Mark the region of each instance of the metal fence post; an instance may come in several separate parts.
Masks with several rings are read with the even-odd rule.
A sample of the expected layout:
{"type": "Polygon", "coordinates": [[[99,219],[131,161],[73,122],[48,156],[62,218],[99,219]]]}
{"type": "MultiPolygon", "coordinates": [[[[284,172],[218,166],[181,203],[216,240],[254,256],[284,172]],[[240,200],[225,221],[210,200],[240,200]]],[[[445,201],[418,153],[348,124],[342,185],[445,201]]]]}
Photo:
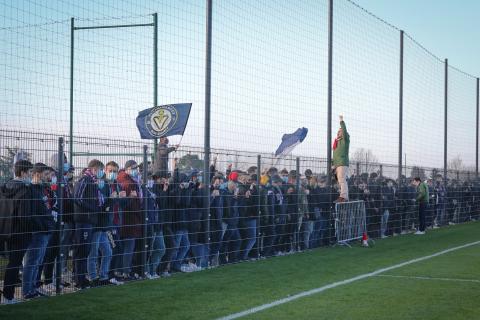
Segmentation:
{"type": "MultiPolygon", "coordinates": [[[[154,12],[153,17],[153,27],[154,31],[153,36],[153,60],[154,58],[153,65],[153,107],[156,107],[158,104],[158,14],[154,12]]],[[[153,156],[154,162],[156,156],[158,145],[158,139],[154,139],[154,145],[153,156]]]]}
{"type": "Polygon", "coordinates": [[[207,248],[210,244],[210,187],[209,189],[210,181],[210,127],[211,97],[211,68],[212,46],[212,0],[206,0],[206,42],[205,89],[205,116],[204,139],[204,180],[207,185],[205,193],[205,203],[204,205],[207,211],[208,222],[207,223],[207,248]]]}
{"type": "Polygon", "coordinates": [[[69,134],[69,163],[73,166],[73,151],[74,153],[73,144],[73,113],[74,109],[73,92],[73,88],[74,66],[74,34],[75,30],[74,23],[74,19],[72,16],[71,21],[71,33],[70,56],[70,99],[69,134]]]}
{"type": "Polygon", "coordinates": [[[476,80],[476,166],[475,177],[478,178],[479,174],[479,122],[480,102],[480,80],[478,77],[476,80]]]}
{"type": "Polygon", "coordinates": [[[444,182],[446,186],[447,180],[447,165],[448,167],[447,158],[447,154],[448,150],[447,148],[448,126],[448,118],[447,114],[448,108],[448,59],[445,59],[445,64],[444,85],[444,182]]]}
{"type": "Polygon", "coordinates": [[[297,203],[297,212],[298,216],[296,221],[292,222],[296,224],[295,226],[294,237],[294,245],[295,250],[299,250],[300,241],[299,237],[300,235],[298,227],[298,223],[301,211],[300,210],[301,206],[300,199],[301,201],[300,190],[300,180],[301,176],[300,171],[300,157],[296,157],[296,187],[297,195],[296,199],[297,203]]]}
{"type": "Polygon", "coordinates": [[[261,257],[260,256],[261,246],[261,214],[262,210],[261,187],[260,183],[261,179],[261,155],[257,155],[257,190],[258,196],[257,201],[258,209],[257,224],[257,228],[256,232],[257,236],[256,242],[257,254],[257,258],[261,257]]]}
{"type": "Polygon", "coordinates": [[[404,32],[402,29],[400,32],[400,55],[399,78],[399,135],[398,158],[398,182],[400,185],[402,178],[402,169],[403,137],[403,78],[404,56],[404,32]]]}
{"type": "Polygon", "coordinates": [[[55,269],[56,279],[56,293],[57,295],[61,293],[61,287],[62,271],[61,262],[63,257],[61,253],[62,251],[61,234],[62,234],[64,222],[63,223],[64,205],[64,186],[66,182],[64,178],[64,138],[60,137],[58,140],[58,155],[57,159],[58,163],[57,174],[57,191],[56,191],[58,214],[57,216],[56,231],[54,235],[55,239],[54,243],[58,244],[58,251],[56,259],[55,269]]]}
{"type": "Polygon", "coordinates": [[[331,200],[332,186],[332,172],[331,168],[332,164],[332,149],[331,145],[332,141],[332,94],[333,84],[332,80],[333,72],[333,0],[329,0],[328,13],[328,82],[327,105],[327,164],[328,186],[330,189],[330,198],[331,200]]]}
{"type": "Polygon", "coordinates": [[[143,235],[142,240],[142,277],[147,271],[147,253],[149,250],[149,244],[147,240],[148,238],[148,202],[149,196],[147,188],[148,164],[148,160],[147,156],[148,146],[144,144],[143,149],[143,164],[142,181],[143,195],[144,199],[143,214],[143,226],[142,230],[143,235]]]}

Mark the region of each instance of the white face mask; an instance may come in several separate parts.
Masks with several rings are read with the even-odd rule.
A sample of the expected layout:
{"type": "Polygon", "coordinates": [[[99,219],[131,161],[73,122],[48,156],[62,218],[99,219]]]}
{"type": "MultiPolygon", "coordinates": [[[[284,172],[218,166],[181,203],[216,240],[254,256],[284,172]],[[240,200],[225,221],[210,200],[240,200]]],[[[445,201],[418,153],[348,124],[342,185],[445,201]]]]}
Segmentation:
{"type": "Polygon", "coordinates": [[[55,176],[54,175],[51,179],[51,185],[56,185],[57,183],[57,177],[55,176]]]}

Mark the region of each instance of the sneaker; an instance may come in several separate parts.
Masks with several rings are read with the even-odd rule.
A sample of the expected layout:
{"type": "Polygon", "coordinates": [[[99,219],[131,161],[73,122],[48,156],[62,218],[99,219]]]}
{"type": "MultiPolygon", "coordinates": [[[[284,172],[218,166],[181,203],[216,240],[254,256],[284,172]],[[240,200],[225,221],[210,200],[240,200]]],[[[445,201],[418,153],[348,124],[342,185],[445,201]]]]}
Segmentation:
{"type": "Polygon", "coordinates": [[[182,265],[181,266],[180,271],[185,273],[189,273],[194,272],[194,271],[191,266],[190,264],[184,264],[182,265]]]}
{"type": "Polygon", "coordinates": [[[42,296],[50,296],[56,293],[56,287],[51,282],[50,284],[46,284],[41,286],[42,287],[37,288],[37,292],[42,296]]]}
{"type": "Polygon", "coordinates": [[[416,235],[424,235],[425,233],[425,231],[420,231],[420,230],[414,233],[416,235]]]}
{"type": "Polygon", "coordinates": [[[27,300],[33,299],[42,295],[37,291],[38,292],[31,293],[24,296],[24,299],[27,300]]]}
{"type": "Polygon", "coordinates": [[[406,232],[408,231],[404,230],[402,232],[401,230],[401,235],[404,235],[408,233],[406,232]]]}
{"type": "Polygon", "coordinates": [[[441,228],[437,225],[434,225],[433,228],[434,229],[438,229],[441,228]]]}
{"type": "Polygon", "coordinates": [[[158,279],[161,277],[156,273],[155,273],[151,275],[151,279],[153,280],[158,279]]]}
{"type": "Polygon", "coordinates": [[[389,237],[385,235],[382,235],[381,238],[384,239],[389,237]]]}
{"type": "Polygon", "coordinates": [[[166,271],[162,273],[161,276],[162,277],[166,278],[171,277],[171,274],[167,271],[166,271]]]}
{"type": "Polygon", "coordinates": [[[151,275],[147,272],[144,273],[146,279],[150,280],[154,279],[152,277],[152,275],[151,275]]]}
{"type": "Polygon", "coordinates": [[[122,285],[125,283],[123,282],[118,280],[114,277],[110,279],[107,281],[111,284],[116,285],[122,285]]]}
{"type": "Polygon", "coordinates": [[[449,226],[450,225],[452,226],[456,224],[453,222],[449,222],[449,226]]]}
{"type": "Polygon", "coordinates": [[[5,299],[3,300],[3,304],[16,304],[20,302],[20,301],[14,298],[10,299],[5,299]]]}

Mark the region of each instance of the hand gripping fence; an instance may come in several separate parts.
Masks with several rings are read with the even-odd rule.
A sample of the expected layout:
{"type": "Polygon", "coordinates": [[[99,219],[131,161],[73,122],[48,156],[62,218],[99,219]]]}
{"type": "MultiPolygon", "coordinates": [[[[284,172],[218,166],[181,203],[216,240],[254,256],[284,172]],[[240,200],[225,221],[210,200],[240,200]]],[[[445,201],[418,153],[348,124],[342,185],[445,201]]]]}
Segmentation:
{"type": "Polygon", "coordinates": [[[335,233],[338,244],[349,246],[348,242],[353,240],[362,239],[363,234],[367,232],[366,221],[365,201],[353,201],[351,202],[336,203],[334,215],[335,225],[335,233]]]}

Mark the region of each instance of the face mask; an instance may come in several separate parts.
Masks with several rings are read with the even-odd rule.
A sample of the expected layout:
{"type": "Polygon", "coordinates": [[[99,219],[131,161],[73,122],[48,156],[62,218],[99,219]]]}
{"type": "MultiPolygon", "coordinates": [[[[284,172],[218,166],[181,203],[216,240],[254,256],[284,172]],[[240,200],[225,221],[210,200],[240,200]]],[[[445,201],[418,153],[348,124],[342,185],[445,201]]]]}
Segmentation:
{"type": "Polygon", "coordinates": [[[130,172],[130,176],[134,178],[138,177],[138,170],[134,169],[133,168],[130,172]]]}
{"type": "Polygon", "coordinates": [[[103,189],[105,185],[105,181],[103,180],[99,180],[98,183],[98,187],[99,189],[103,189]]]}
{"type": "Polygon", "coordinates": [[[198,182],[201,183],[203,182],[203,176],[199,176],[197,179],[198,182]]]}
{"type": "Polygon", "coordinates": [[[63,171],[66,172],[68,172],[70,168],[70,165],[68,163],[64,163],[63,167],[63,171]]]}
{"type": "Polygon", "coordinates": [[[99,180],[100,179],[104,176],[104,171],[103,169],[99,169],[97,172],[96,176],[99,180]]]}
{"type": "Polygon", "coordinates": [[[219,187],[220,190],[226,190],[227,188],[227,183],[222,183],[219,187]]]}
{"type": "Polygon", "coordinates": [[[147,182],[147,186],[149,189],[153,188],[154,184],[154,180],[148,180],[147,182]]]}
{"type": "Polygon", "coordinates": [[[28,176],[24,178],[23,181],[25,185],[30,185],[32,180],[30,176],[29,178],[28,176]]]}
{"type": "Polygon", "coordinates": [[[117,176],[116,172],[109,172],[107,175],[107,179],[110,181],[114,181],[115,180],[117,176]]]}
{"type": "Polygon", "coordinates": [[[57,177],[55,176],[54,175],[51,179],[51,185],[56,185],[57,183],[57,177]]]}
{"type": "Polygon", "coordinates": [[[282,179],[284,183],[288,183],[288,177],[287,176],[283,176],[282,179]]]}

